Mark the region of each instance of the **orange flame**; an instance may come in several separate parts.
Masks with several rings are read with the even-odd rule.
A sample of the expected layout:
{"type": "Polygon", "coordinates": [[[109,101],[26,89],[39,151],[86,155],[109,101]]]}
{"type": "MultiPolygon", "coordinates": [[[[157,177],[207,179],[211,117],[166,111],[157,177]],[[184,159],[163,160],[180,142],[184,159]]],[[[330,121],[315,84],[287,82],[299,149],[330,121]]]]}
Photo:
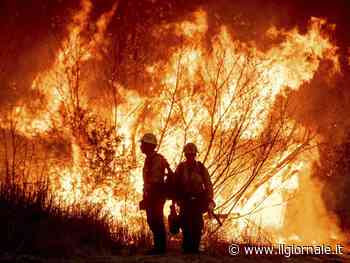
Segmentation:
{"type": "MultiPolygon", "coordinates": [[[[31,87],[40,90],[45,96],[48,102],[47,109],[33,116],[23,107],[14,108],[14,113],[21,119],[20,131],[28,137],[45,133],[57,126],[70,139],[72,151],[72,163],[64,167],[52,167],[53,191],[59,199],[68,205],[78,201],[84,204],[102,205],[102,212],[111,216],[118,222],[129,222],[140,217],[137,206],[142,190],[141,166],[143,157],[140,152],[135,151],[135,142],[146,129],[162,134],[160,149],[174,167],[181,159],[182,148],[185,142],[194,141],[203,150],[207,148],[210,137],[210,120],[217,125],[218,132],[226,134],[242,116],[247,114],[248,120],[241,140],[254,141],[263,133],[268,124],[277,96],[283,95],[288,88],[296,90],[303,84],[312,80],[322,60],[327,59],[333,62],[333,74],[340,71],[336,47],[322,30],[326,23],[323,19],[311,18],[307,34],[301,34],[296,28],[290,31],[280,30],[274,27],[270,28],[267,33],[269,37],[283,37],[284,41],[265,52],[260,50],[256,43],[246,44],[234,39],[227,26],[222,26],[218,34],[212,38],[212,50],[208,51],[203,44],[208,28],[206,12],[200,9],[193,14],[194,19],[175,24],[168,24],[157,30],[168,30],[174,28],[177,35],[183,37],[185,45],[172,54],[166,63],[164,71],[158,70],[158,65],[148,65],[147,70],[149,74],[159,74],[159,81],[149,92],[157,91],[158,97],[145,97],[119,83],[113,83],[124,100],[112,111],[117,113],[118,126],[115,131],[124,138],[123,143],[117,150],[132,153],[137,164],[128,171],[127,179],[131,186],[128,190],[134,196],[129,199],[119,196],[115,191],[119,186],[113,179],[98,186],[90,184],[83,178],[89,173],[88,168],[84,166],[84,154],[78,138],[72,128],[65,126],[62,116],[62,105],[66,105],[68,111],[74,112],[70,105],[80,108],[88,108],[89,102],[78,89],[75,94],[72,85],[84,91],[84,82],[80,88],[77,78],[79,74],[77,64],[100,58],[96,48],[101,45],[108,45],[104,38],[107,27],[117,8],[116,3],[110,11],[102,15],[96,24],[97,30],[92,40],[86,40],[81,35],[89,20],[92,5],[90,1],[81,1],[82,9],[73,19],[73,23],[69,27],[69,36],[64,40],[62,49],[58,53],[54,65],[48,71],[38,74],[31,87]],[[243,90],[242,83],[251,89],[243,90]],[[253,102],[247,109],[247,101],[253,102]],[[139,124],[140,120],[144,120],[145,124],[139,124]],[[79,101],[74,96],[80,96],[79,101]]],[[[318,160],[318,151],[313,149],[312,156],[301,155],[283,167],[245,200],[240,201],[232,212],[227,204],[222,210],[223,213],[242,214],[248,213],[263,201],[266,207],[251,215],[249,219],[271,230],[280,239],[286,240],[299,232],[287,231],[285,226],[288,206],[287,200],[298,190],[302,183],[311,184],[311,172],[313,162],[318,160]]],[[[288,147],[282,156],[275,156],[270,164],[270,170],[278,170],[281,162],[301,145],[297,138],[294,144],[288,147]]],[[[217,192],[215,199],[218,205],[224,204],[228,193],[236,191],[238,186],[228,181],[225,187],[217,192]]],[[[239,229],[232,229],[232,225],[227,224],[224,229],[228,238],[244,230],[243,220],[237,219],[239,229]]],[[[315,224],[318,213],[309,213],[310,224],[315,224]]],[[[218,141],[214,141],[214,151],[219,151],[218,141]]],[[[315,196],[320,193],[315,187],[311,194],[315,196]]],[[[302,233],[304,239],[315,236],[302,233]]],[[[137,231],[141,227],[134,225],[132,230],[137,231]]],[[[291,131],[295,124],[289,119],[291,131]]],[[[320,239],[324,240],[328,236],[322,235],[320,239]]],[[[200,157],[205,159],[204,152],[200,157]]],[[[328,228],[322,224],[323,230],[328,228]]],[[[339,234],[336,228],[333,232],[339,234]]],[[[323,223],[328,222],[326,217],[323,223]]],[[[209,159],[214,157],[209,154],[209,159]]]]}

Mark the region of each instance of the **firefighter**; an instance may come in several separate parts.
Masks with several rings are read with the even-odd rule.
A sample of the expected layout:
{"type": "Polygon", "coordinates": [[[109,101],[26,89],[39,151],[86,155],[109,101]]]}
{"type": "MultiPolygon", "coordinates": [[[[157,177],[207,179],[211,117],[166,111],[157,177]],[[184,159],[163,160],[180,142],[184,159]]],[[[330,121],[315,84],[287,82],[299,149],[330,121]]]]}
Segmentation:
{"type": "Polygon", "coordinates": [[[146,254],[162,254],[166,252],[166,232],[165,230],[163,210],[166,197],[164,190],[166,171],[171,174],[171,170],[167,161],[162,155],[156,152],[157,140],[154,134],[146,133],[142,138],[140,147],[142,152],[146,155],[143,170],[144,189],[143,190],[143,199],[140,203],[140,209],[146,210],[147,222],[153,234],[153,241],[154,245],[152,250],[151,250],[146,254]]]}
{"type": "Polygon", "coordinates": [[[186,158],[186,160],[178,165],[176,169],[174,178],[177,191],[177,202],[180,207],[180,222],[183,238],[182,247],[184,253],[199,253],[199,246],[201,238],[203,226],[203,213],[207,212],[212,213],[215,206],[213,199],[213,188],[208,171],[202,163],[196,160],[196,156],[198,152],[196,145],[192,143],[189,143],[185,145],[183,150],[186,158]]]}

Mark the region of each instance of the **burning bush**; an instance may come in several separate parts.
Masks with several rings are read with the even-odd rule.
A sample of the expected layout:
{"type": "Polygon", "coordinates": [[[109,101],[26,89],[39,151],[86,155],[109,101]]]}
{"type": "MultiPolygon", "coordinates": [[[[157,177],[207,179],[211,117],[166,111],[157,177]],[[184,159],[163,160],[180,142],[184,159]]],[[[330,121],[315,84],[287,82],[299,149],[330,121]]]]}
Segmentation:
{"type": "MultiPolygon", "coordinates": [[[[110,213],[114,207],[106,208],[106,193],[102,187],[107,185],[106,189],[112,196],[116,190],[122,200],[127,197],[127,179],[119,174],[129,169],[125,166],[128,162],[123,158],[110,158],[111,154],[115,157],[115,149],[120,139],[112,136],[110,128],[104,123],[98,122],[92,115],[85,111],[81,111],[78,118],[69,119],[75,126],[75,136],[82,139],[79,142],[84,153],[80,166],[84,162],[84,169],[79,170],[74,181],[63,181],[71,176],[68,170],[64,171],[66,162],[70,162],[76,153],[66,145],[65,135],[55,131],[28,139],[19,132],[16,120],[12,115],[2,122],[7,124],[0,131],[2,139],[1,157],[2,161],[0,187],[1,232],[4,233],[0,241],[2,251],[8,253],[26,253],[53,256],[92,255],[104,253],[111,253],[123,248],[140,244],[147,245],[149,239],[147,231],[132,232],[126,224],[118,224],[110,213]],[[51,170],[52,166],[61,168],[51,170]],[[119,166],[122,159],[123,166],[119,166]]],[[[126,207],[117,207],[117,216],[121,216],[119,211],[129,212],[126,207]]]]}

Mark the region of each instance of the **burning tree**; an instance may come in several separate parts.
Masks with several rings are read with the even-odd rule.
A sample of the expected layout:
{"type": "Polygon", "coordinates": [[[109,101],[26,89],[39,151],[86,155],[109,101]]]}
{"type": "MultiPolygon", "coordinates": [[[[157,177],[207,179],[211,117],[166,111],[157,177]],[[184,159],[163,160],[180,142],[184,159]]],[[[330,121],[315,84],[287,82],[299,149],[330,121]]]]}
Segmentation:
{"type": "MultiPolygon", "coordinates": [[[[333,57],[335,50],[331,43],[319,33],[325,21],[317,19],[311,20],[309,31],[306,35],[301,35],[295,30],[291,32],[279,32],[273,29],[275,35],[281,35],[286,38],[285,42],[265,53],[260,51],[253,45],[244,44],[233,40],[227,28],[222,27],[218,35],[212,37],[209,50],[206,41],[206,13],[200,10],[193,14],[193,21],[167,25],[157,31],[172,30],[182,39],[180,47],[174,49],[168,61],[149,66],[146,70],[154,77],[149,89],[156,97],[145,101],[146,105],[139,112],[132,127],[142,131],[144,123],[160,133],[160,149],[176,164],[181,158],[182,146],[189,141],[195,141],[201,150],[201,159],[209,168],[215,188],[219,212],[226,214],[234,223],[233,231],[239,233],[245,225],[239,218],[251,218],[253,222],[277,229],[283,226],[285,204],[293,195],[298,187],[299,177],[303,173],[309,174],[311,168],[311,162],[306,155],[317,152],[316,141],[310,131],[297,123],[287,114],[288,98],[288,89],[295,89],[311,79],[321,60],[325,58],[331,61],[337,69],[337,60],[333,57]]],[[[222,230],[232,238],[233,234],[228,227],[222,230]]]]}

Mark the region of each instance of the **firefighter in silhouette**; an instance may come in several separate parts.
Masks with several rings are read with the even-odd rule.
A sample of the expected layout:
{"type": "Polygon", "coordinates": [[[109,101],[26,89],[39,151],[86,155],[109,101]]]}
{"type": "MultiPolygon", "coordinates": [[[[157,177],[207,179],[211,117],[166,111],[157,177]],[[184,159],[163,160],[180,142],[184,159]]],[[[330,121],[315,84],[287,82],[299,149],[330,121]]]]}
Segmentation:
{"type": "Polygon", "coordinates": [[[166,172],[171,175],[171,170],[167,161],[162,155],[156,152],[157,141],[155,135],[149,133],[145,133],[141,140],[141,150],[146,156],[143,169],[143,176],[144,184],[143,199],[140,203],[140,210],[146,210],[147,220],[149,226],[153,234],[154,248],[147,253],[150,254],[162,254],[166,252],[166,234],[164,220],[163,210],[166,197],[165,188],[165,182],[166,172]]]}
{"type": "Polygon", "coordinates": [[[180,222],[183,238],[182,246],[184,253],[199,253],[199,246],[201,238],[203,226],[203,213],[207,212],[212,214],[215,206],[213,199],[213,188],[208,171],[202,163],[196,160],[196,156],[198,151],[196,145],[192,143],[187,143],[183,149],[186,159],[186,160],[178,165],[175,172],[174,181],[174,186],[177,192],[176,199],[180,207],[180,222]]]}

